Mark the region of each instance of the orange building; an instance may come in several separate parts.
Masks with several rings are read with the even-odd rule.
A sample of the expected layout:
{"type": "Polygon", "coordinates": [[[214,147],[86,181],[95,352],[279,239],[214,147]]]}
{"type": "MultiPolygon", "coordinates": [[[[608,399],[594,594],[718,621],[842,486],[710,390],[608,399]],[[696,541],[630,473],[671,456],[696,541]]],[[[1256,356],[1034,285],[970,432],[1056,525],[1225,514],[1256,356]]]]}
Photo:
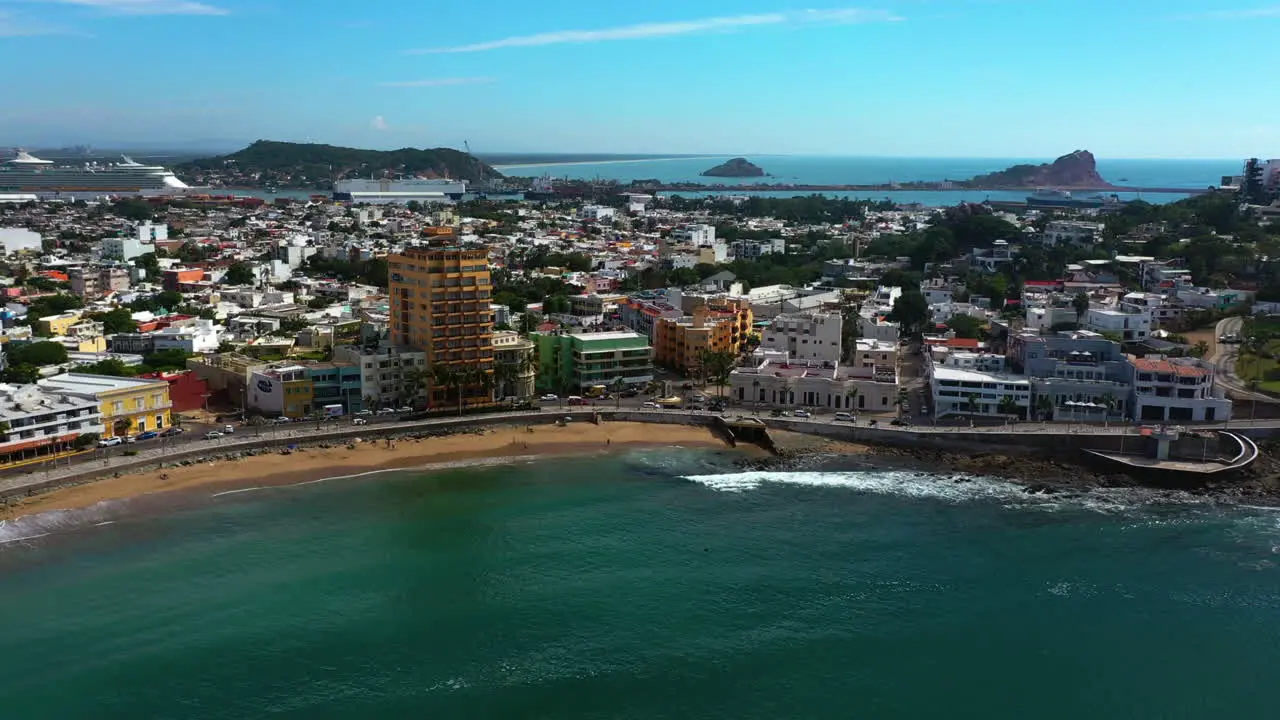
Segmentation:
{"type": "Polygon", "coordinates": [[[699,376],[702,372],[703,353],[725,351],[736,355],[740,353],[749,336],[754,317],[747,301],[716,298],[694,309],[692,315],[679,318],[656,318],[654,325],[655,363],[672,369],[690,377],[699,376]]]}
{"type": "Polygon", "coordinates": [[[456,376],[462,376],[461,387],[431,387],[431,405],[435,407],[457,402],[459,392],[465,406],[492,403],[490,384],[480,375],[491,375],[494,366],[493,321],[490,305],[492,290],[487,250],[445,246],[409,248],[403,254],[388,256],[389,290],[391,306],[391,339],[396,345],[425,351],[429,368],[446,368],[456,376]]]}

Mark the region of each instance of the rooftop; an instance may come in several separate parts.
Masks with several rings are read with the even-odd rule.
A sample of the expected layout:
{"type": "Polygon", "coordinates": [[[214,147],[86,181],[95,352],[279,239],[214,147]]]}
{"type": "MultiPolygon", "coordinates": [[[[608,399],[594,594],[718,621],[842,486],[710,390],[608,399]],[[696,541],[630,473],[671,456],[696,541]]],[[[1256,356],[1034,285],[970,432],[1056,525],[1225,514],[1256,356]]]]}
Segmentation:
{"type": "Polygon", "coordinates": [[[54,392],[61,392],[87,394],[93,394],[139,388],[158,385],[167,385],[165,381],[75,373],[65,373],[40,380],[38,384],[42,387],[54,392]]]}

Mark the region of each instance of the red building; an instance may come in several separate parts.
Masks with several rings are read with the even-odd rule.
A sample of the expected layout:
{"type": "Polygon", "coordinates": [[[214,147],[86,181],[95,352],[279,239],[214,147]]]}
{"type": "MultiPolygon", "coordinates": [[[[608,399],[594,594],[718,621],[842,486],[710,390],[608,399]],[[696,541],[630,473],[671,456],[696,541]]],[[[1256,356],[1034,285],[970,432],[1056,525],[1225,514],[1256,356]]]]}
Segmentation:
{"type": "Polygon", "coordinates": [[[169,385],[169,392],[172,405],[172,412],[179,413],[203,408],[206,400],[205,396],[210,394],[207,382],[193,372],[188,371],[151,373],[137,376],[144,379],[158,379],[165,380],[169,385]]]}
{"type": "Polygon", "coordinates": [[[166,291],[179,291],[182,286],[188,283],[196,283],[204,280],[205,270],[196,268],[181,268],[175,269],[164,270],[162,276],[162,285],[166,291]]]}

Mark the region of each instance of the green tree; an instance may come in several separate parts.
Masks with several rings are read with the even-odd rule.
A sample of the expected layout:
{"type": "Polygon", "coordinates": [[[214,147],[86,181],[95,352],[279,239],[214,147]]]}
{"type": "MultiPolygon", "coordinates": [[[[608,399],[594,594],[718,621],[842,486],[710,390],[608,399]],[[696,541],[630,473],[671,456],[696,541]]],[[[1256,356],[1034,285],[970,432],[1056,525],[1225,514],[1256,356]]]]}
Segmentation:
{"type": "Polygon", "coordinates": [[[973,427],[978,409],[978,396],[973,393],[969,393],[966,397],[966,410],[970,417],[970,425],[973,427]]]}
{"type": "Polygon", "coordinates": [[[255,283],[255,275],[251,267],[246,262],[238,262],[229,266],[221,281],[223,285],[251,285],[255,283]]]}
{"type": "Polygon", "coordinates": [[[0,375],[4,382],[17,385],[34,384],[40,379],[39,367],[31,364],[23,363],[21,364],[9,364],[0,375]]]}
{"type": "Polygon", "coordinates": [[[998,411],[1002,414],[1008,416],[1018,416],[1020,419],[1022,415],[1022,410],[1013,397],[1005,394],[1000,400],[998,404],[998,411]]]}
{"type": "Polygon", "coordinates": [[[137,369],[126,364],[122,361],[116,358],[108,358],[98,362],[81,366],[77,371],[86,374],[119,377],[134,377],[137,373],[137,369]]]}
{"type": "Polygon", "coordinates": [[[36,367],[62,364],[67,362],[68,356],[65,346],[55,342],[43,341],[23,344],[11,343],[6,350],[8,361],[13,364],[28,364],[36,367]]]}
{"type": "Polygon", "coordinates": [[[916,286],[905,287],[902,294],[897,298],[887,319],[898,324],[904,335],[911,336],[919,336],[930,323],[930,314],[927,302],[916,286]]]}
{"type": "Polygon", "coordinates": [[[981,339],[986,336],[987,328],[986,322],[970,315],[964,314],[955,314],[947,322],[947,327],[956,333],[958,338],[981,339]]]}
{"type": "Polygon", "coordinates": [[[118,307],[108,312],[88,315],[90,319],[103,323],[103,334],[130,333],[136,332],[138,325],[132,318],[132,314],[128,308],[118,307]]]}
{"type": "Polygon", "coordinates": [[[1090,308],[1090,299],[1088,293],[1080,292],[1073,297],[1072,304],[1077,317],[1077,322],[1082,322],[1084,317],[1087,315],[1090,308]]]}
{"type": "Polygon", "coordinates": [[[719,390],[719,395],[723,397],[723,389],[728,385],[731,374],[738,357],[732,352],[725,350],[716,351],[704,351],[700,358],[704,380],[710,380],[719,390]]]}

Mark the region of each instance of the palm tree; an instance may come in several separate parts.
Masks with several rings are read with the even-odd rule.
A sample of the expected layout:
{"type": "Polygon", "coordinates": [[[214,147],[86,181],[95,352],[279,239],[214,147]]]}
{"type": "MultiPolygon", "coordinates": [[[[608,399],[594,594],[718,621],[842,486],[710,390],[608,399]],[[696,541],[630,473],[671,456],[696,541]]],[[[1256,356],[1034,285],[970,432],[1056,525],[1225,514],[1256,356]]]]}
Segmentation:
{"type": "Polygon", "coordinates": [[[0,421],[0,442],[9,442],[8,433],[10,432],[11,428],[10,424],[6,421],[0,421]]]}
{"type": "Polygon", "coordinates": [[[757,378],[752,381],[754,408],[753,413],[758,415],[759,395],[759,388],[761,384],[760,380],[757,378]]]}
{"type": "Polygon", "coordinates": [[[492,380],[497,389],[497,395],[503,397],[510,396],[515,397],[514,388],[511,387],[514,383],[517,377],[517,366],[507,363],[503,363],[495,365],[492,376],[492,380]],[[512,389],[512,393],[507,391],[512,389]]]}
{"type": "Polygon", "coordinates": [[[854,408],[855,402],[859,394],[857,387],[849,387],[844,393],[846,400],[846,407],[852,410],[854,408]]]}
{"type": "Polygon", "coordinates": [[[453,372],[453,387],[457,402],[458,415],[462,417],[464,406],[464,390],[475,382],[475,369],[468,367],[463,367],[453,372]]]}
{"type": "Polygon", "coordinates": [[[1106,415],[1104,418],[1104,428],[1109,427],[1109,419],[1118,407],[1119,403],[1116,397],[1111,393],[1106,393],[1101,399],[1106,408],[1106,415]]]}
{"type": "Polygon", "coordinates": [[[1000,413],[1006,416],[1006,424],[1008,423],[1008,419],[1013,416],[1017,416],[1020,412],[1020,408],[1013,396],[1005,395],[1000,400],[998,404],[998,409],[1000,413]]]}
{"type": "Polygon", "coordinates": [[[454,385],[455,381],[455,371],[451,366],[444,364],[434,364],[430,369],[431,398],[430,405],[434,405],[434,392],[436,388],[448,388],[454,385]]]}
{"type": "Polygon", "coordinates": [[[971,393],[966,396],[966,409],[970,416],[971,428],[974,427],[978,403],[978,398],[976,394],[971,393]]]}
{"type": "Polygon", "coordinates": [[[612,384],[612,389],[615,396],[615,408],[620,410],[620,404],[623,388],[624,390],[625,384],[623,378],[619,375],[612,384]]]}
{"type": "Polygon", "coordinates": [[[1054,410],[1054,405],[1050,396],[1046,395],[1038,395],[1036,399],[1036,408],[1041,418],[1042,422],[1047,422],[1047,420],[1054,410]]]}
{"type": "Polygon", "coordinates": [[[1200,358],[1204,358],[1208,353],[1209,348],[1207,342],[1203,341],[1199,341],[1190,349],[1190,353],[1193,357],[1200,358]]]}
{"type": "Polygon", "coordinates": [[[251,415],[246,421],[246,424],[255,429],[255,435],[260,436],[261,434],[261,429],[265,422],[264,418],[260,415],[251,415]]]}

